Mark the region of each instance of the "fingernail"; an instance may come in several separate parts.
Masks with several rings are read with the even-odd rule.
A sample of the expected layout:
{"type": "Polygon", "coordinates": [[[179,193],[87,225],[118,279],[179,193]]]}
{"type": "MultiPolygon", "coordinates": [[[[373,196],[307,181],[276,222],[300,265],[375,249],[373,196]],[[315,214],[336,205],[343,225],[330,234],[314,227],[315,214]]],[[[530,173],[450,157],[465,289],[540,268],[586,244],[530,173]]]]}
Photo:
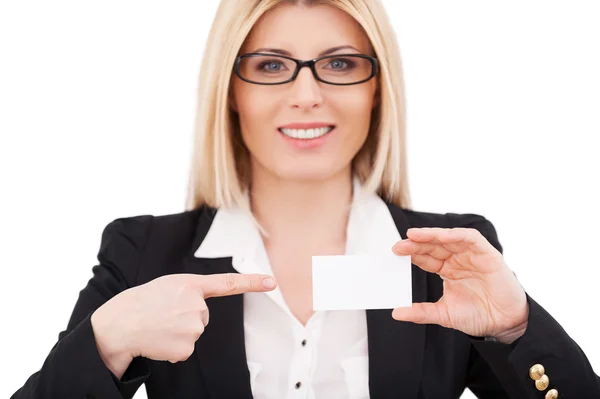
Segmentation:
{"type": "Polygon", "coordinates": [[[271,289],[275,288],[276,284],[276,283],[274,279],[270,277],[266,278],[265,277],[262,281],[263,288],[267,289],[271,289]]]}

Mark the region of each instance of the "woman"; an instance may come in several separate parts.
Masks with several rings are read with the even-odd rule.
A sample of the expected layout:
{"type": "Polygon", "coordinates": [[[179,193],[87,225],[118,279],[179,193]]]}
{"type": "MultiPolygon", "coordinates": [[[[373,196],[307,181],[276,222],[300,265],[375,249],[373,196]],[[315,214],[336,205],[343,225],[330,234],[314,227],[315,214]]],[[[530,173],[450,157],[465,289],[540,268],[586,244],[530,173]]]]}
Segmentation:
{"type": "Polygon", "coordinates": [[[482,216],[471,214],[434,214],[410,210],[404,151],[404,109],[400,58],[394,35],[378,0],[297,1],[225,0],[221,4],[211,31],[201,75],[197,132],[188,211],[176,215],[131,217],[114,220],[104,231],[93,278],[81,292],[68,325],[41,368],[13,397],[91,398],[130,398],[143,383],[150,398],[458,398],[466,387],[482,398],[600,397],[600,382],[580,348],[523,289],[503,260],[494,226],[482,216]],[[381,254],[393,249],[394,254],[412,257],[413,307],[390,310],[312,311],[311,261],[312,255],[381,254]]]}

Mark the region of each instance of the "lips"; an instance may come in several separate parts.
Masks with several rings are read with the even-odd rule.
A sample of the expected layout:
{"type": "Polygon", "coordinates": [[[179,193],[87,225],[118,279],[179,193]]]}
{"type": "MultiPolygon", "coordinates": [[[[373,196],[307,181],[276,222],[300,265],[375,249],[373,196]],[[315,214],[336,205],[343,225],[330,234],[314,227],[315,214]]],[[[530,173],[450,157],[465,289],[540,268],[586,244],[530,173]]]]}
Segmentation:
{"type": "Polygon", "coordinates": [[[335,128],[335,124],[329,122],[319,121],[308,121],[306,122],[294,122],[278,127],[279,132],[288,138],[298,140],[312,140],[320,138],[326,135],[335,128]]]}
{"type": "Polygon", "coordinates": [[[281,133],[287,137],[294,139],[305,140],[310,140],[319,138],[324,136],[333,130],[335,126],[323,126],[315,128],[300,129],[286,128],[280,128],[278,129],[281,133]]]}
{"type": "Polygon", "coordinates": [[[291,123],[284,125],[278,127],[278,129],[313,129],[327,127],[335,127],[335,124],[327,122],[294,122],[296,123],[291,123]]]}

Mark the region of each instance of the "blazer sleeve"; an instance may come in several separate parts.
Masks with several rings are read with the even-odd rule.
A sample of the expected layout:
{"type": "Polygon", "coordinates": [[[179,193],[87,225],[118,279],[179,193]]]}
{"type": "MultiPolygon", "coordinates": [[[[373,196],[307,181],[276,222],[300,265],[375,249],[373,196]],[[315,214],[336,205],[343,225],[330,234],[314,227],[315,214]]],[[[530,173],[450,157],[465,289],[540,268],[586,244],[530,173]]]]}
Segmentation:
{"type": "Polygon", "coordinates": [[[115,295],[135,285],[136,277],[152,222],[152,216],[145,215],[128,218],[116,219],[105,227],[102,236],[97,265],[92,268],[93,276],[80,293],[65,330],[59,333],[58,341],[51,350],[39,371],[30,376],[24,385],[10,397],[15,399],[28,398],[131,398],[149,375],[147,360],[141,357],[134,359],[120,381],[106,366],[98,353],[90,319],[92,313],[99,307],[115,295]]]}
{"type": "MultiPolygon", "coordinates": [[[[528,325],[525,334],[510,345],[478,337],[471,337],[472,353],[467,382],[467,386],[478,398],[543,398],[550,389],[558,390],[558,397],[567,399],[584,398],[600,398],[600,379],[594,372],[591,365],[581,348],[570,337],[555,319],[526,293],[529,309],[528,325]],[[529,376],[529,369],[536,364],[542,365],[550,382],[548,388],[541,391],[536,388],[535,383],[529,376]]],[[[448,213],[449,226],[475,228],[497,249],[502,252],[495,228],[492,223],[482,216],[474,214],[458,214],[448,213]]]]}

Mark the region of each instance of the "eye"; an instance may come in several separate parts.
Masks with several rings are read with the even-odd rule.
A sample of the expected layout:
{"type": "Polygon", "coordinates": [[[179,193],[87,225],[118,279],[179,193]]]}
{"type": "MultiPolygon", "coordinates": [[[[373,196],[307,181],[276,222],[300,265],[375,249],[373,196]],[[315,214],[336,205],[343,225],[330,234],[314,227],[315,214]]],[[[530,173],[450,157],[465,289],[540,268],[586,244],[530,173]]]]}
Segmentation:
{"type": "Polygon", "coordinates": [[[329,63],[330,68],[336,70],[341,70],[350,69],[354,67],[355,65],[354,61],[348,59],[340,58],[334,58],[336,59],[332,59],[329,63]]]}
{"type": "Polygon", "coordinates": [[[284,65],[281,61],[275,60],[268,60],[260,63],[257,68],[258,70],[268,72],[277,72],[281,71],[281,70],[284,65]]]}

